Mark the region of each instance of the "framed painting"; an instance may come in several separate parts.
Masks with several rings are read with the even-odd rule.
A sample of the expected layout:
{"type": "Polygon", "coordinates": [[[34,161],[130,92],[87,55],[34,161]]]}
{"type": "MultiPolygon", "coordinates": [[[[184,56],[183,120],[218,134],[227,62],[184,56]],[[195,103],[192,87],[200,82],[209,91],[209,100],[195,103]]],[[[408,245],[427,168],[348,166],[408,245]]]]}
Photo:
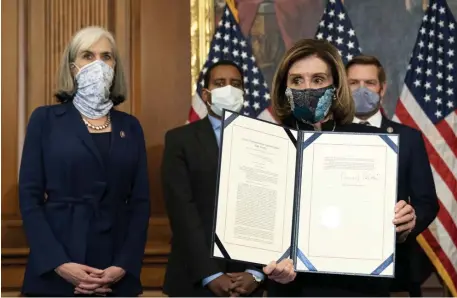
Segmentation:
{"type": "MultiPolygon", "coordinates": [[[[191,66],[192,82],[191,91],[193,96],[197,79],[202,66],[205,63],[214,30],[220,18],[227,1],[232,2],[236,8],[240,26],[244,34],[249,40],[258,65],[267,83],[270,87],[276,67],[287,49],[298,40],[304,38],[313,38],[317,29],[318,24],[323,14],[327,0],[191,0],[191,66]]],[[[392,115],[402,87],[409,56],[413,47],[424,11],[428,4],[428,0],[343,0],[344,4],[364,53],[377,56],[386,68],[388,83],[387,93],[384,102],[384,108],[388,115],[392,115]],[[386,44],[396,44],[396,48],[386,47],[386,44]]],[[[457,0],[448,0],[448,4],[453,11],[457,5],[457,0]]]]}
{"type": "Polygon", "coordinates": [[[238,13],[239,23],[245,37],[249,39],[258,65],[267,82],[270,86],[277,65],[287,48],[300,38],[313,36],[321,14],[315,12],[324,10],[326,0],[224,0],[190,0],[191,14],[191,55],[192,95],[195,90],[195,84],[202,66],[206,59],[214,30],[220,19],[227,1],[232,2],[238,13]]]}

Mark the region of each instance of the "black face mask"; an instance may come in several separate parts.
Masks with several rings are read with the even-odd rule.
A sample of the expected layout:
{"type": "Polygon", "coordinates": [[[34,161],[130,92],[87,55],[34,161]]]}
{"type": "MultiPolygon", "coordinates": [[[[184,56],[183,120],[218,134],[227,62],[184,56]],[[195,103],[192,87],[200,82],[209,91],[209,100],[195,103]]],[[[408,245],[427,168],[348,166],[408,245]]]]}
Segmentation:
{"type": "Polygon", "coordinates": [[[335,96],[335,87],[332,85],[326,87],[317,89],[301,89],[303,90],[287,88],[285,93],[291,107],[294,117],[301,122],[314,124],[320,122],[327,116],[335,96]]]}

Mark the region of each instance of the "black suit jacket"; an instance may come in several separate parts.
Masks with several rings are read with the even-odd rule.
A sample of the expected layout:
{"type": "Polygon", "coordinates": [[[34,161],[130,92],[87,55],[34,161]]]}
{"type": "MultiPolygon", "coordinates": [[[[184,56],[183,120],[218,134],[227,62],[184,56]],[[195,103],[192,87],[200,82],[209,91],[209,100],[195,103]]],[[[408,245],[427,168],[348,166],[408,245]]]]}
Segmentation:
{"type": "Polygon", "coordinates": [[[417,216],[415,228],[404,243],[397,244],[396,253],[396,267],[395,269],[396,277],[392,286],[392,291],[409,291],[412,285],[420,285],[429,277],[433,269],[433,267],[429,260],[417,242],[416,237],[427,228],[437,215],[439,207],[434,182],[430,165],[421,132],[415,129],[392,121],[384,117],[380,126],[384,132],[398,134],[400,135],[399,165],[398,178],[398,201],[403,200],[410,203],[414,208],[417,216]]]}
{"type": "Polygon", "coordinates": [[[164,293],[170,296],[213,296],[206,287],[202,287],[202,280],[218,272],[241,272],[248,268],[243,264],[210,258],[210,252],[215,204],[218,163],[218,144],[212,127],[208,117],[193,123],[168,131],[165,137],[165,146],[162,167],[162,179],[165,201],[173,235],[171,253],[169,257],[164,284],[164,293]]]}

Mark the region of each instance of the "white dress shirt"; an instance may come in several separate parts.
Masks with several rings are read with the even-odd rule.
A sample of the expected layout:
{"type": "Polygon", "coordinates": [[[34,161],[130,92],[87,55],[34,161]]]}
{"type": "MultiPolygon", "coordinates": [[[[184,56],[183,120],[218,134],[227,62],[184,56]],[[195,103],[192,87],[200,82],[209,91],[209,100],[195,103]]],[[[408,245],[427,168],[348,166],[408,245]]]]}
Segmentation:
{"type": "Polygon", "coordinates": [[[370,125],[379,128],[381,128],[382,119],[382,115],[380,110],[379,109],[376,113],[369,118],[365,120],[362,120],[354,116],[353,123],[360,123],[369,122],[370,125]]]}

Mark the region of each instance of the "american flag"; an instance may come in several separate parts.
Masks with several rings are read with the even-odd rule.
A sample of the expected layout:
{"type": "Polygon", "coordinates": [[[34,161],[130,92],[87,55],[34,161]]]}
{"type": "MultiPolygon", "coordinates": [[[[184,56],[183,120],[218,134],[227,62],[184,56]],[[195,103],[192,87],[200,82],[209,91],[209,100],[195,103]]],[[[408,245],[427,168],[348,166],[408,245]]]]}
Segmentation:
{"type": "Polygon", "coordinates": [[[250,44],[243,35],[240,27],[231,10],[235,6],[227,4],[224,9],[224,13],[218,25],[210,46],[210,51],[206,62],[201,71],[197,82],[196,93],[192,100],[192,105],[189,114],[188,121],[191,122],[204,118],[207,114],[207,109],[201,98],[201,94],[204,84],[204,75],[209,67],[220,60],[229,60],[233,61],[242,68],[243,72],[245,93],[244,107],[242,108],[241,113],[248,116],[261,119],[272,122],[276,122],[269,111],[270,103],[270,95],[267,84],[257,64],[250,44]]]}
{"type": "Polygon", "coordinates": [[[436,219],[427,230],[418,237],[418,241],[432,261],[454,297],[457,296],[457,150],[457,51],[456,41],[457,37],[456,22],[445,0],[431,0],[422,21],[406,75],[403,89],[393,119],[422,131],[433,173],[440,206],[440,210],[436,219]]]}
{"type": "Polygon", "coordinates": [[[361,51],[356,35],[344,6],[341,0],[329,0],[321,20],[319,23],[315,38],[322,40],[326,40],[336,47],[342,57],[344,64],[350,61],[354,56],[360,55],[361,51]]]}

